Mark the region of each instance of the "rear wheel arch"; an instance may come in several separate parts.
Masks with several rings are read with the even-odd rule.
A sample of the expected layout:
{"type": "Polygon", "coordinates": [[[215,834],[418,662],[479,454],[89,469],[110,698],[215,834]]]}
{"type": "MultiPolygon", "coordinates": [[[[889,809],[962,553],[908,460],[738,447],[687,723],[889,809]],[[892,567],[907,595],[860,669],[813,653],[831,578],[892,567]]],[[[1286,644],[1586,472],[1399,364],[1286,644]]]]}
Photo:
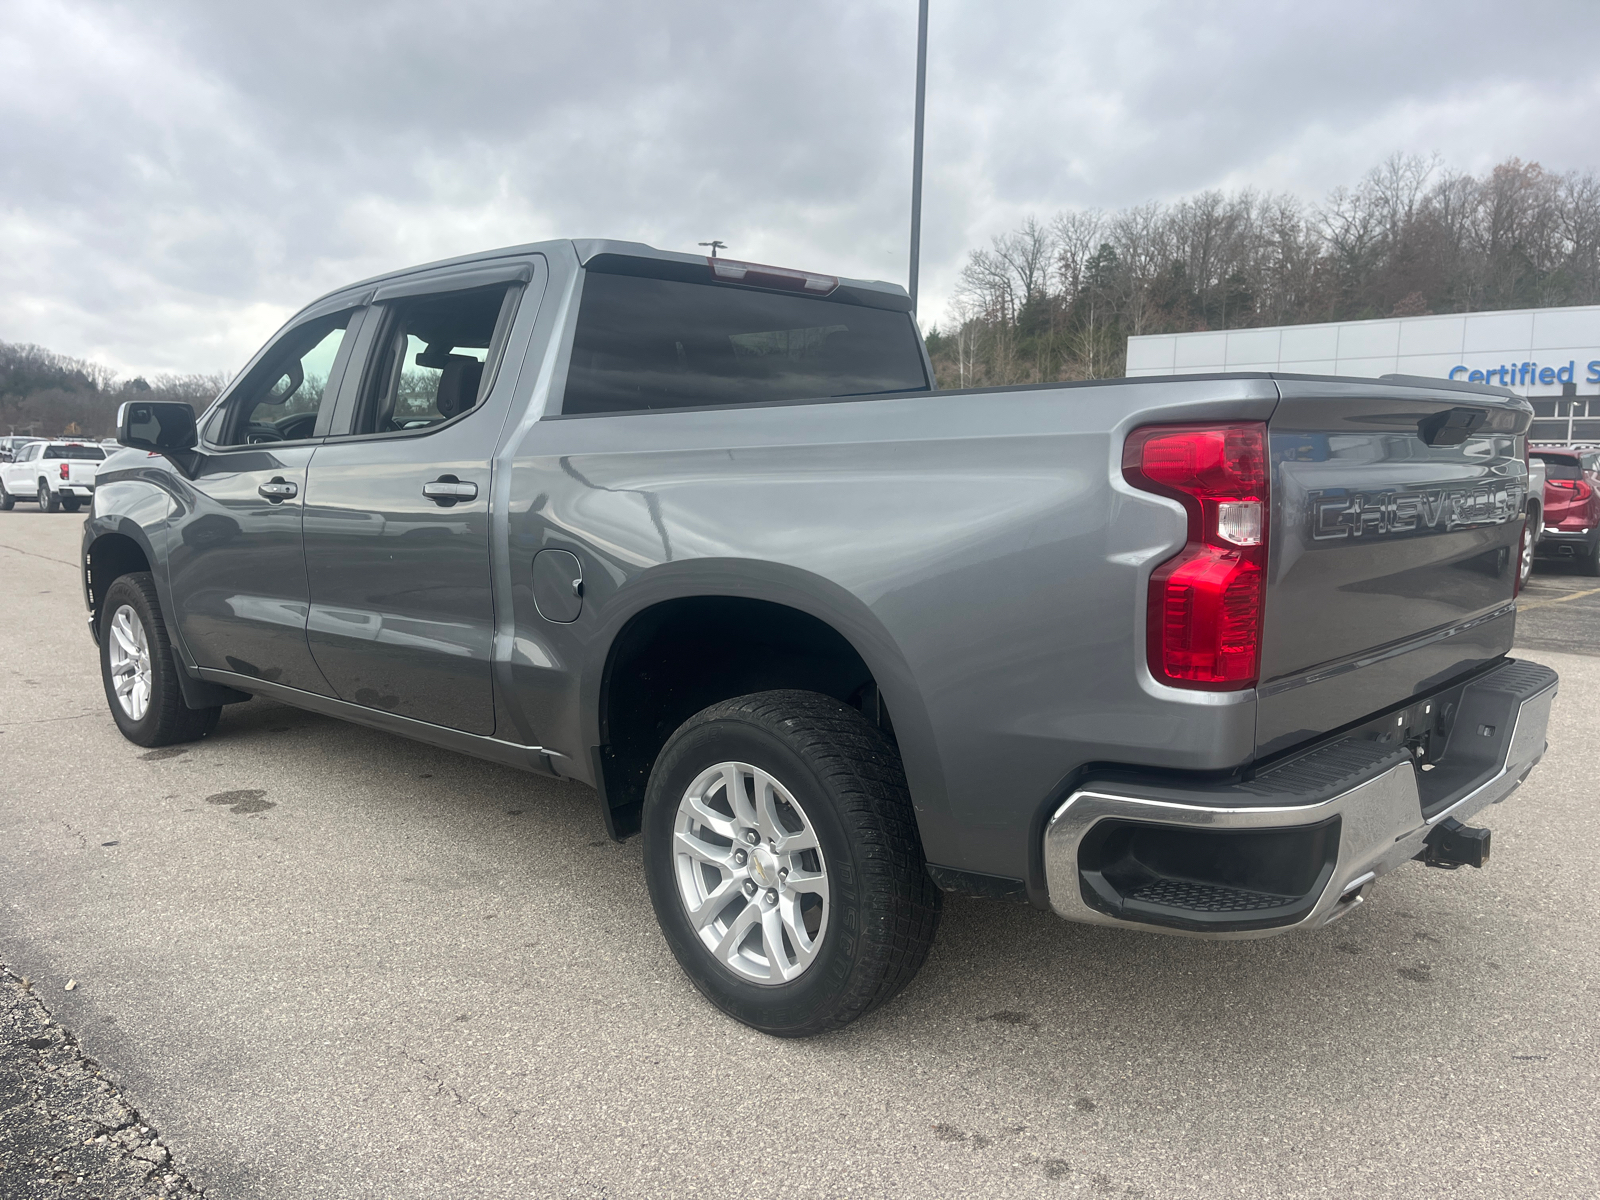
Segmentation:
{"type": "Polygon", "coordinates": [[[679,725],[711,704],[761,691],[792,688],[833,697],[863,712],[902,749],[921,814],[926,803],[943,799],[928,719],[904,662],[887,634],[859,601],[860,615],[821,610],[804,595],[753,585],[733,594],[726,587],[652,598],[622,619],[585,684],[585,709],[593,721],[586,743],[613,837],[634,833],[654,759],[679,725]]]}

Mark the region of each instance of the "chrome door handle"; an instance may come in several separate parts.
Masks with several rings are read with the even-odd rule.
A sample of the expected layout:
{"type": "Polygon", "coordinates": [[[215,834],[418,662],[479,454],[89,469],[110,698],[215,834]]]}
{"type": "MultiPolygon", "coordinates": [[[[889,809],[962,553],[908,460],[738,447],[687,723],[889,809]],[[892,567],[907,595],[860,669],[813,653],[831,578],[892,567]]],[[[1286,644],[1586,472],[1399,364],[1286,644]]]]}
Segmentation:
{"type": "Polygon", "coordinates": [[[424,496],[443,506],[447,506],[476,499],[478,492],[476,483],[459,481],[454,476],[443,476],[439,480],[424,483],[422,490],[424,496]]]}
{"type": "Polygon", "coordinates": [[[258,493],[270,502],[277,503],[296,496],[298,492],[297,484],[283,480],[280,476],[275,478],[259,486],[258,493]]]}

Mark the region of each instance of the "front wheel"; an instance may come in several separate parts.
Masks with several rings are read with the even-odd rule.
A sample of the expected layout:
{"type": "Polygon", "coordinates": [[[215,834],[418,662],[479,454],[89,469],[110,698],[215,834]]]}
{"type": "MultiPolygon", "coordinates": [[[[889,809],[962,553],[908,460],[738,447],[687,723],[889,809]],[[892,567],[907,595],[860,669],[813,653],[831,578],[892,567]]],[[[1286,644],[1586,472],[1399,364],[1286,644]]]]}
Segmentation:
{"type": "Polygon", "coordinates": [[[1519,562],[1518,591],[1526,586],[1533,570],[1535,553],[1535,535],[1532,529],[1525,523],[1522,535],[1519,562]]]}
{"type": "Polygon", "coordinates": [[[15,505],[16,499],[5,487],[3,480],[0,480],[0,511],[12,511],[15,505]]]}
{"type": "Polygon", "coordinates": [[[60,501],[58,496],[50,490],[48,483],[41,479],[38,486],[37,501],[39,512],[47,511],[53,513],[60,511],[60,501]]]}
{"type": "Polygon", "coordinates": [[[929,953],[942,899],[927,874],[899,756],[894,746],[856,711],[830,697],[803,691],[770,691],[720,703],[698,713],[672,735],[652,770],[644,805],[643,830],[647,880],[658,921],[679,963],[702,993],[730,1016],[769,1034],[795,1038],[840,1028],[892,997],[911,980],[929,953]]]}
{"type": "Polygon", "coordinates": [[[118,576],[107,590],[100,612],[100,654],[104,687],[112,716],[125,738],[147,748],[198,740],[214,730],[221,714],[221,706],[195,710],[185,705],[177,675],[178,667],[161,615],[153,578],[147,571],[118,576]]]}

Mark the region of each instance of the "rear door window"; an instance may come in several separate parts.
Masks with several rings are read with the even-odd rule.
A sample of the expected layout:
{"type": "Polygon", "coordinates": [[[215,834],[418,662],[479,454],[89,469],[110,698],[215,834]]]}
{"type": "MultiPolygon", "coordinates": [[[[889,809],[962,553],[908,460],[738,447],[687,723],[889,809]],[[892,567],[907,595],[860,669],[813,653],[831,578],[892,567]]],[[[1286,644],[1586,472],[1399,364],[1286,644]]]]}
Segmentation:
{"type": "Polygon", "coordinates": [[[494,374],[491,360],[498,349],[497,337],[509,321],[520,289],[499,285],[395,300],[386,305],[381,329],[371,357],[352,434],[369,434],[426,430],[473,410],[489,393],[494,374]]]}
{"type": "Polygon", "coordinates": [[[590,271],[585,276],[562,412],[576,414],[731,405],[885,394],[928,389],[918,335],[909,313],[865,307],[844,302],[740,288],[590,271]]]}

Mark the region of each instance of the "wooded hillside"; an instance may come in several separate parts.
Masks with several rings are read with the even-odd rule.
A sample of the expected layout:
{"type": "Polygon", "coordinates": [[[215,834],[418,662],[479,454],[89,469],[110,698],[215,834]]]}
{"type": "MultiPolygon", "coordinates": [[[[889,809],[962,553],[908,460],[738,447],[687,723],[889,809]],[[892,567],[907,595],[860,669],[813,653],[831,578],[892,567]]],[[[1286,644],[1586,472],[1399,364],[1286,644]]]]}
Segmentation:
{"type": "Polygon", "coordinates": [[[1169,204],[1153,203],[1117,211],[1066,211],[1046,221],[1034,219],[969,255],[949,320],[928,332],[928,343],[942,388],[1122,376],[1129,335],[1282,325],[1422,314],[1600,303],[1600,181],[1594,173],[1555,174],[1513,158],[1480,177],[1447,170],[1435,160],[1395,155],[1352,188],[1337,188],[1316,206],[1280,194],[1210,191],[1169,204]]]}
{"type": "Polygon", "coordinates": [[[99,364],[62,355],[34,345],[16,345],[0,342],[0,433],[29,433],[41,436],[69,435],[96,438],[113,435],[117,408],[122,401],[139,397],[186,400],[201,412],[228,382],[222,375],[159,375],[148,381],[141,377],[118,381],[115,372],[99,364]]]}

